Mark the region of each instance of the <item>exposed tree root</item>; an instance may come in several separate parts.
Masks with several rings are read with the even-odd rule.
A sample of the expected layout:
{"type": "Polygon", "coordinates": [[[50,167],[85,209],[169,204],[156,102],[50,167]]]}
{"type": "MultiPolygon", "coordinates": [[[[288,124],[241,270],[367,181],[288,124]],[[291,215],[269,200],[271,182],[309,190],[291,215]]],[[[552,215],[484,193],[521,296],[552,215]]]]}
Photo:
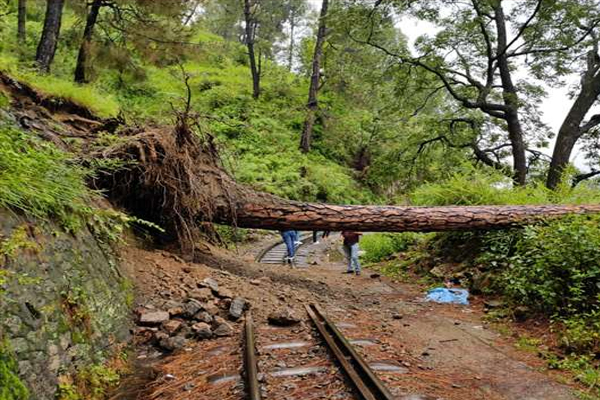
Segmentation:
{"type": "Polygon", "coordinates": [[[200,229],[212,221],[241,227],[273,229],[388,231],[433,231],[495,229],[519,226],[570,213],[600,213],[600,205],[581,205],[434,207],[364,206],[341,206],[290,201],[267,194],[257,192],[237,183],[222,167],[209,135],[202,141],[184,124],[180,124],[174,129],[164,128],[132,133],[130,140],[123,144],[106,150],[99,157],[135,161],[132,167],[124,169],[96,182],[97,186],[107,190],[112,199],[116,200],[136,216],[158,223],[167,230],[169,239],[177,239],[185,247],[192,246],[200,229]]]}

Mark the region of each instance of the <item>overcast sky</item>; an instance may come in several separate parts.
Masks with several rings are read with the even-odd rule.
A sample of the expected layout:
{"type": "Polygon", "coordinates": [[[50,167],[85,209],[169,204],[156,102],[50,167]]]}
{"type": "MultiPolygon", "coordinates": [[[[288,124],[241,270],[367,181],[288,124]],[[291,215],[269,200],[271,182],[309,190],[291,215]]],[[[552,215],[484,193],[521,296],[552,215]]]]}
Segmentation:
{"type": "MultiPolygon", "coordinates": [[[[547,98],[542,103],[540,109],[542,112],[542,120],[556,133],[569,110],[573,101],[568,96],[568,86],[560,88],[555,88],[545,87],[548,94],[547,98]]],[[[434,25],[425,22],[410,18],[403,18],[398,27],[408,39],[411,49],[415,40],[420,36],[426,34],[434,34],[436,30],[434,25]]],[[[590,168],[585,167],[583,156],[576,148],[573,153],[572,160],[577,167],[587,170],[590,168]]],[[[308,0],[311,6],[316,10],[320,9],[321,0],[308,0]]],[[[540,149],[551,156],[554,139],[548,149],[540,149]]],[[[573,83],[580,77],[574,76],[568,80],[573,83]]]]}

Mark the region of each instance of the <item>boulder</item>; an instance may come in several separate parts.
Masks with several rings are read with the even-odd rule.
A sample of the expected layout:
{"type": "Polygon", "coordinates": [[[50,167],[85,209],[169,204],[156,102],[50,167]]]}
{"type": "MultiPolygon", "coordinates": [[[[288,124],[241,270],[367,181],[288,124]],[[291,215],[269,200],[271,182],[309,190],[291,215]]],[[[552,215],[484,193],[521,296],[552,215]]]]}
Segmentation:
{"type": "Polygon", "coordinates": [[[301,321],[300,318],[295,315],[292,310],[288,308],[283,310],[276,311],[272,313],[268,316],[268,322],[273,325],[280,326],[290,326],[298,324],[301,321]]]}
{"type": "Polygon", "coordinates": [[[237,297],[232,300],[229,310],[229,315],[233,320],[237,320],[238,319],[242,316],[247,305],[247,301],[243,298],[241,297],[237,297]]]}
{"type": "Polygon", "coordinates": [[[210,326],[206,323],[202,322],[200,322],[193,325],[192,326],[192,330],[197,338],[202,339],[208,339],[212,337],[213,333],[210,326]]]}
{"type": "Polygon", "coordinates": [[[159,325],[164,322],[169,320],[170,316],[168,312],[164,311],[143,311],[140,316],[139,323],[142,325],[159,325]]]}

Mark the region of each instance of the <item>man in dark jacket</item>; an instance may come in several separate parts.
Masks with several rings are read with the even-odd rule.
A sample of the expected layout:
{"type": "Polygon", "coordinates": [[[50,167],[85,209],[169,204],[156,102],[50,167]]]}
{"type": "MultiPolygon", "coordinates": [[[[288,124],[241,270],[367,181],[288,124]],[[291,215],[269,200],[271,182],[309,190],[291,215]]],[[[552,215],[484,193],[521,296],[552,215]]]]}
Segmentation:
{"type": "Polygon", "coordinates": [[[358,257],[359,247],[358,243],[361,235],[362,234],[357,232],[351,231],[342,231],[343,243],[343,247],[347,257],[348,261],[348,265],[346,273],[355,273],[356,275],[360,275],[361,269],[360,263],[358,257]]]}

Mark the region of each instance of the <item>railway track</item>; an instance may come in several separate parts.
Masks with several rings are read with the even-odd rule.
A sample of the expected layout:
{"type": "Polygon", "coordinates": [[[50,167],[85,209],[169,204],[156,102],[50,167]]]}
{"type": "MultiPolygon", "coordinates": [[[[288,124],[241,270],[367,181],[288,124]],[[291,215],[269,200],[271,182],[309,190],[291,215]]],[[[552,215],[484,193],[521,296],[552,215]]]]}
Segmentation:
{"type": "MultiPolygon", "coordinates": [[[[278,241],[269,246],[256,256],[256,262],[267,264],[285,264],[285,258],[287,254],[286,244],[282,241],[278,241]]],[[[302,268],[308,266],[308,252],[309,252],[307,244],[312,240],[311,234],[300,234],[300,241],[303,243],[296,246],[296,255],[294,259],[293,266],[302,268]]]]}
{"type": "Polygon", "coordinates": [[[341,331],[316,304],[304,306],[320,340],[311,335],[307,335],[305,329],[263,327],[259,332],[260,338],[255,337],[257,331],[251,316],[247,317],[244,332],[244,384],[248,399],[255,400],[282,398],[291,399],[333,399],[390,400],[395,398],[387,389],[368,364],[341,331]]]}

